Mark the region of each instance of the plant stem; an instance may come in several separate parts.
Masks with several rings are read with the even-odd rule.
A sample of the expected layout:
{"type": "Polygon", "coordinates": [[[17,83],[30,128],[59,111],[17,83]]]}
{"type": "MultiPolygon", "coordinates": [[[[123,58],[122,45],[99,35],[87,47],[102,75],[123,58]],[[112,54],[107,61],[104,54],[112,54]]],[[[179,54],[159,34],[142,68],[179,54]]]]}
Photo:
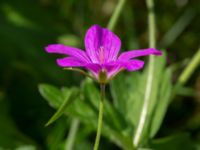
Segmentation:
{"type": "Polygon", "coordinates": [[[100,94],[101,96],[99,104],[99,112],[98,121],[97,132],[94,146],[93,150],[98,150],[100,139],[102,126],[103,120],[103,115],[104,105],[105,91],[105,84],[100,84],[100,94]]]}
{"type": "Polygon", "coordinates": [[[199,48],[196,53],[193,57],[191,61],[188,65],[184,70],[180,76],[178,80],[178,83],[183,84],[181,85],[185,84],[191,75],[198,66],[200,63],[200,48],[199,48]]]}
{"type": "Polygon", "coordinates": [[[119,2],[116,7],[114,12],[111,17],[111,18],[107,26],[107,28],[111,29],[109,30],[113,30],[113,29],[115,26],[119,17],[121,12],[126,0],[119,0],[119,2]]]}
{"type": "Polygon", "coordinates": [[[65,148],[65,150],[73,150],[74,149],[73,146],[74,148],[75,137],[79,127],[80,121],[79,123],[79,119],[75,119],[77,118],[73,119],[71,124],[69,132],[66,143],[65,148]]]}
{"type": "Polygon", "coordinates": [[[146,0],[146,2],[148,10],[148,22],[149,38],[149,47],[155,47],[156,45],[156,33],[155,28],[156,30],[155,20],[154,5],[154,1],[152,0],[146,0]]]}
{"type": "MultiPolygon", "coordinates": [[[[144,131],[145,123],[147,119],[147,115],[150,102],[150,100],[152,89],[153,82],[154,70],[155,69],[154,66],[155,60],[154,56],[150,56],[149,63],[148,74],[147,81],[144,98],[144,103],[141,112],[140,119],[138,125],[136,129],[135,135],[133,138],[133,143],[135,147],[138,147],[140,143],[143,132],[144,131]]],[[[146,0],[146,2],[148,10],[148,21],[149,39],[149,47],[155,47],[156,43],[156,41],[155,34],[156,36],[155,29],[155,19],[154,8],[154,4],[153,0],[146,0]]]]}
{"type": "MultiPolygon", "coordinates": [[[[104,106],[105,90],[105,84],[100,84],[100,94],[101,96],[99,106],[99,112],[98,121],[97,132],[94,146],[93,150],[98,150],[100,139],[102,126],[103,120],[103,114],[104,106]]],[[[119,0],[119,2],[116,7],[114,13],[113,13],[109,22],[107,26],[110,30],[113,30],[116,24],[121,12],[126,0],[119,0]]]]}

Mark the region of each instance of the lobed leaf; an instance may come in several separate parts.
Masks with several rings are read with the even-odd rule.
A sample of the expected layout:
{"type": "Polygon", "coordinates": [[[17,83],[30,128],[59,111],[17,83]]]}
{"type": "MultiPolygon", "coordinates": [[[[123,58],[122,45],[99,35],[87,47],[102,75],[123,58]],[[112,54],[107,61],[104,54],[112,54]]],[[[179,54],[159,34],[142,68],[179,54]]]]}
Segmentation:
{"type": "Polygon", "coordinates": [[[66,112],[66,109],[71,102],[77,98],[78,94],[78,89],[74,88],[71,88],[68,95],[64,98],[64,100],[56,112],[49,120],[45,125],[46,126],[50,125],[52,123],[58,119],[62,114],[66,112]]]}
{"type": "Polygon", "coordinates": [[[150,137],[153,138],[159,129],[161,125],[167,110],[170,100],[172,86],[171,79],[171,74],[172,74],[170,69],[166,69],[163,73],[162,80],[160,87],[160,89],[158,95],[157,102],[155,106],[155,111],[154,111],[150,127],[150,137]]]}
{"type": "Polygon", "coordinates": [[[62,103],[64,99],[63,92],[62,94],[61,90],[56,87],[52,85],[46,84],[39,84],[39,88],[38,86],[40,94],[49,102],[49,105],[55,108],[58,108],[62,103]]]}
{"type": "Polygon", "coordinates": [[[189,134],[187,133],[180,133],[182,134],[178,134],[163,138],[159,139],[157,139],[151,142],[150,147],[151,145],[151,148],[158,150],[195,150],[195,147],[189,134]]]}

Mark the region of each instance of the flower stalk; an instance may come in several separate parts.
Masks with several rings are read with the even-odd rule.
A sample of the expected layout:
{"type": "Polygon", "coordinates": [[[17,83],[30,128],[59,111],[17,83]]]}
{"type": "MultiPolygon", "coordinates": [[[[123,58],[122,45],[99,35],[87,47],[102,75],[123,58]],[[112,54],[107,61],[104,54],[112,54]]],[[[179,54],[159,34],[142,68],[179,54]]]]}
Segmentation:
{"type": "Polygon", "coordinates": [[[105,91],[105,84],[100,84],[100,94],[101,98],[100,96],[99,109],[99,114],[98,119],[97,132],[94,146],[93,150],[98,150],[100,139],[102,127],[103,121],[103,115],[104,107],[105,91]]]}

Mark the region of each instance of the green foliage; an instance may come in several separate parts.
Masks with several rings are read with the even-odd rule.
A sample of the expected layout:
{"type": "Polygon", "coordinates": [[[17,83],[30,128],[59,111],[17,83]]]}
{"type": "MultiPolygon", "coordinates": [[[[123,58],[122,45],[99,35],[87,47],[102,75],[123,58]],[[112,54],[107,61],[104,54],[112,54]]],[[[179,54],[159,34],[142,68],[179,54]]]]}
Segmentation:
{"type": "MultiPolygon", "coordinates": [[[[38,149],[61,150],[65,149],[66,143],[72,120],[77,118],[80,122],[80,126],[74,140],[74,150],[88,150],[92,149],[93,139],[95,135],[97,123],[99,95],[99,89],[92,81],[87,79],[83,81],[79,89],[73,87],[79,85],[82,77],[76,73],[72,73],[68,71],[64,71],[54,64],[56,56],[50,56],[44,52],[44,47],[50,43],[60,43],[83,48],[83,40],[86,29],[93,24],[99,24],[105,27],[117,4],[115,1],[78,1],[73,0],[61,1],[42,0],[34,1],[20,0],[22,1],[2,0],[0,3],[0,42],[1,46],[0,55],[0,150],[15,149],[25,149],[29,150],[38,149]],[[54,123],[47,127],[43,127],[48,120],[50,115],[56,113],[53,119],[54,123]],[[74,90],[78,90],[78,94],[77,98],[70,98],[70,93],[74,90]],[[40,93],[46,101],[44,101],[37,91],[37,85],[42,82],[53,84],[43,84],[39,86],[40,93]],[[59,88],[64,85],[67,87],[59,88]]],[[[194,148],[199,149],[199,106],[198,99],[199,71],[198,62],[196,71],[192,75],[186,86],[177,84],[176,81],[179,75],[186,66],[189,59],[194,55],[199,44],[199,18],[199,1],[182,1],[178,0],[174,1],[162,0],[164,1],[155,1],[155,5],[158,47],[167,49],[167,58],[158,59],[155,63],[154,81],[150,98],[150,105],[148,111],[148,115],[142,137],[141,147],[152,149],[193,149],[193,145],[198,145],[194,148]],[[178,62],[181,62],[177,65],[176,70],[172,70],[171,66],[178,62]],[[190,132],[188,134],[172,135],[184,131],[190,132]]],[[[148,67],[141,72],[122,73],[115,78],[107,88],[103,132],[102,145],[101,149],[118,149],[116,146],[122,149],[129,150],[133,149],[132,142],[140,117],[143,104],[145,87],[148,67]]],[[[124,8],[116,26],[115,31],[120,37],[122,41],[122,49],[135,49],[147,46],[147,23],[146,19],[147,15],[143,1],[126,1],[124,8]]]]}
{"type": "Polygon", "coordinates": [[[67,131],[68,127],[66,120],[66,119],[61,120],[61,118],[59,121],[55,122],[53,127],[52,127],[50,132],[47,135],[47,137],[45,143],[47,145],[47,149],[52,150],[58,149],[59,150],[63,150],[65,142],[63,139],[65,139],[65,135],[67,131]]]}
{"type": "MultiPolygon", "coordinates": [[[[114,143],[123,149],[128,150],[134,149],[132,142],[136,132],[136,128],[141,117],[141,113],[144,106],[145,87],[148,71],[148,67],[143,72],[123,73],[119,75],[111,82],[110,86],[111,98],[106,97],[105,103],[104,122],[102,134],[114,143]]],[[[96,131],[97,125],[98,108],[100,99],[99,90],[91,79],[86,79],[82,82],[79,94],[79,98],[75,98],[74,95],[77,95],[77,88],[68,88],[64,87],[59,89],[52,85],[42,84],[39,87],[40,92],[44,98],[48,101],[50,105],[57,109],[57,111],[50,120],[50,123],[53,122],[64,113],[68,115],[69,118],[73,117],[77,118],[86,126],[90,126],[89,132],[85,135],[86,137],[92,132],[96,131]]],[[[171,82],[172,74],[171,68],[165,68],[166,56],[165,54],[161,57],[155,59],[154,67],[155,68],[152,91],[147,111],[147,117],[144,123],[144,127],[141,138],[141,146],[145,148],[146,147],[160,149],[162,144],[169,144],[170,148],[174,146],[170,143],[176,144],[175,148],[180,149],[180,143],[190,139],[189,137],[185,138],[185,135],[182,137],[171,137],[163,141],[162,139],[152,140],[159,131],[171,99],[173,94],[172,91],[173,87],[171,82]]]]}
{"type": "Polygon", "coordinates": [[[192,141],[190,135],[186,133],[184,133],[180,134],[171,136],[156,140],[152,141],[152,143],[150,144],[153,149],[160,150],[170,150],[168,149],[173,150],[194,150],[195,148],[194,144],[192,144],[192,141]]]}
{"type": "Polygon", "coordinates": [[[54,86],[46,84],[40,84],[39,87],[39,91],[42,96],[48,101],[50,106],[57,108],[60,106],[65,98],[62,92],[63,91],[61,91],[57,88],[54,86]]]}
{"type": "Polygon", "coordinates": [[[16,150],[35,150],[37,149],[33,146],[27,145],[23,145],[25,146],[21,146],[15,149],[16,150]]]}
{"type": "Polygon", "coordinates": [[[70,103],[77,98],[78,94],[78,89],[67,89],[65,88],[60,91],[54,87],[50,85],[41,84],[39,87],[40,92],[50,103],[50,104],[54,103],[52,104],[56,106],[58,105],[59,107],[57,111],[56,112],[49,120],[45,125],[46,126],[50,125],[52,123],[56,120],[63,114],[70,103]],[[62,104],[59,106],[59,102],[61,99],[62,104]]]}
{"type": "MultiPolygon", "coordinates": [[[[119,75],[111,84],[111,92],[114,99],[114,104],[121,113],[125,116],[127,120],[133,127],[137,127],[140,118],[144,103],[145,91],[145,86],[147,78],[147,74],[148,68],[141,73],[133,73],[130,75],[119,75]]],[[[165,69],[165,63],[166,57],[164,54],[161,58],[156,58],[155,67],[156,68],[154,74],[153,84],[151,96],[149,102],[148,110],[146,110],[148,115],[145,121],[143,135],[142,140],[145,141],[150,138],[153,138],[158,131],[160,127],[167,110],[170,100],[172,84],[171,83],[171,73],[170,69],[165,69]]]]}
{"type": "Polygon", "coordinates": [[[155,106],[152,120],[150,133],[150,137],[153,138],[158,131],[161,125],[165,115],[170,102],[172,85],[171,82],[171,71],[170,69],[166,69],[166,70],[162,72],[164,73],[161,79],[162,79],[162,82],[160,86],[159,85],[160,90],[158,94],[157,101],[156,105],[155,106]]]}
{"type": "MultiPolygon", "coordinates": [[[[145,82],[148,68],[142,72],[144,73],[135,72],[130,74],[122,74],[117,77],[111,83],[110,87],[112,99],[110,100],[107,98],[105,101],[104,124],[103,130],[102,134],[104,135],[112,141],[117,145],[125,149],[133,149],[132,142],[132,137],[134,134],[135,128],[138,124],[141,113],[143,106],[145,82]]],[[[65,113],[72,117],[78,118],[85,124],[90,126],[92,130],[90,131],[95,131],[97,126],[98,107],[100,98],[99,92],[95,85],[89,78],[83,81],[81,87],[80,98],[73,101],[68,105],[69,100],[71,95],[73,95],[73,89],[65,88],[59,89],[53,86],[44,84],[40,85],[39,89],[42,95],[52,106],[57,107],[58,110],[50,120],[50,123],[58,118],[61,114],[65,113]]],[[[163,57],[157,59],[155,65],[156,71],[154,75],[155,78],[153,88],[153,95],[150,102],[148,112],[148,117],[145,123],[145,131],[143,134],[144,141],[150,138],[153,138],[158,131],[160,127],[169,104],[171,93],[171,73],[170,69],[165,69],[165,55],[161,56],[163,57]],[[161,74],[164,73],[164,76],[161,74]]]]}
{"type": "MultiPolygon", "coordinates": [[[[120,114],[116,108],[112,106],[112,105],[108,99],[107,100],[106,98],[105,103],[104,122],[103,134],[115,143],[120,146],[128,149],[132,148],[131,139],[129,139],[127,133],[126,133],[128,129],[127,130],[128,125],[121,114],[120,114]]],[[[91,107],[95,109],[96,115],[97,116],[98,112],[98,108],[100,97],[99,93],[93,82],[90,80],[85,80],[82,85],[83,92],[85,96],[86,101],[88,100],[91,107]],[[91,92],[92,90],[92,94],[91,92]]],[[[97,117],[95,124],[97,125],[97,117]]]]}

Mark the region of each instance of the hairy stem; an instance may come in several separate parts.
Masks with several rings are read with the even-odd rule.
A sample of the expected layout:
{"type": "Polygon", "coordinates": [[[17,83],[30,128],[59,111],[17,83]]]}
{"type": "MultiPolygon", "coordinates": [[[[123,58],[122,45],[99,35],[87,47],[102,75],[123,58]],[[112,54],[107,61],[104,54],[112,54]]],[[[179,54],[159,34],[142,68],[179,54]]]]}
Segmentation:
{"type": "Polygon", "coordinates": [[[107,26],[107,28],[110,28],[108,29],[113,30],[116,24],[122,10],[126,0],[119,0],[119,1],[115,9],[114,13],[113,13],[109,22],[107,26]]]}
{"type": "MultiPolygon", "coordinates": [[[[147,82],[144,95],[144,102],[141,113],[139,122],[137,127],[136,130],[135,134],[133,138],[133,143],[135,147],[138,147],[140,143],[144,128],[146,120],[147,120],[147,114],[150,102],[150,98],[152,90],[153,81],[154,71],[155,68],[154,67],[155,60],[154,56],[150,56],[149,63],[148,73],[147,82]]],[[[148,10],[148,22],[149,40],[149,47],[155,47],[156,43],[155,22],[154,5],[154,4],[153,0],[146,0],[146,2],[148,10]]]]}
{"type": "Polygon", "coordinates": [[[98,121],[97,132],[94,146],[93,150],[98,150],[100,139],[102,127],[103,119],[104,102],[105,96],[105,84],[100,84],[100,94],[101,96],[99,104],[99,112],[98,121]]]}

